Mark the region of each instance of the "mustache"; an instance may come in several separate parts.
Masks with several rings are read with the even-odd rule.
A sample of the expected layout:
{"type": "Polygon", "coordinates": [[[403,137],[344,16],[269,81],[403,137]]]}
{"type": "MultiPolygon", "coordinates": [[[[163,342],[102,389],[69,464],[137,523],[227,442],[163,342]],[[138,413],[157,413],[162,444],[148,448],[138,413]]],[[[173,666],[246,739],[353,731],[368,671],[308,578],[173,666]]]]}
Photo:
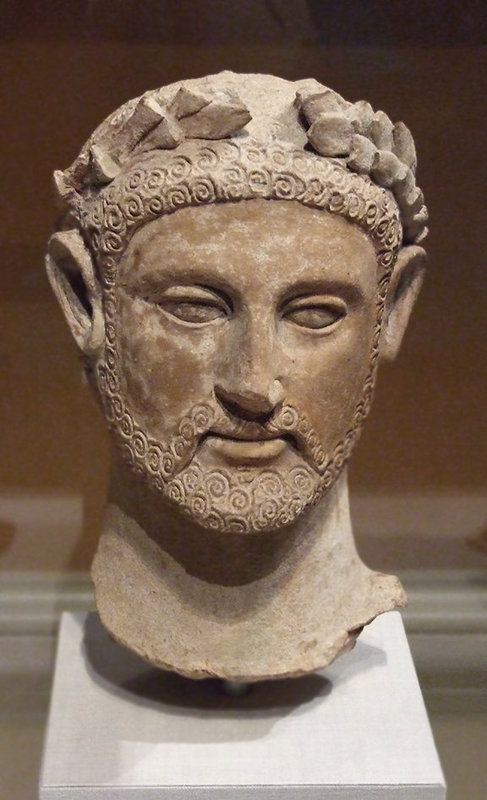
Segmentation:
{"type": "Polygon", "coordinates": [[[216,399],[210,399],[206,402],[193,406],[178,425],[178,432],[169,442],[161,458],[161,470],[165,478],[169,480],[186,467],[193,458],[198,448],[208,436],[214,435],[239,440],[263,441],[278,438],[284,438],[320,476],[324,473],[329,463],[317,433],[313,428],[307,416],[289,404],[282,404],[266,422],[259,422],[242,419],[224,411],[216,399]]]}

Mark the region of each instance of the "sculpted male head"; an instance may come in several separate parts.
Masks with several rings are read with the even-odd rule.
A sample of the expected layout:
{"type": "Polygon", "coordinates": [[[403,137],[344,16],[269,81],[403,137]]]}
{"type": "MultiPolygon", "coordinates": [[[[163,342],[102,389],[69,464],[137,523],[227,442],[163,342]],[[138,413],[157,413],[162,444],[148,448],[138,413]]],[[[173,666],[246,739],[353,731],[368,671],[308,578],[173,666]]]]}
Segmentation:
{"type": "Polygon", "coordinates": [[[399,580],[367,569],[355,549],[350,523],[345,466],[370,408],[378,363],[395,355],[422,280],[426,215],[422,194],[415,184],[416,156],[410,131],[362,101],[350,103],[314,80],[291,83],[271,76],[222,74],[157,89],[126,103],[94,132],[71,167],[54,175],[65,213],[49,245],[47,272],[80,350],[88,376],[100,401],[113,438],[112,473],[106,516],[92,569],[98,612],[113,636],[153,664],[196,678],[216,675],[244,681],[301,674],[325,665],[353,644],[361,628],[378,614],[405,603],[399,580]]]}
{"type": "Polygon", "coordinates": [[[395,356],[421,281],[424,252],[418,245],[426,232],[426,208],[415,182],[416,156],[410,132],[363,101],[352,104],[314,81],[289,82],[267,76],[223,74],[160,89],[128,102],[94,132],[71,168],[55,177],[66,211],[61,230],[51,238],[47,270],[75,336],[120,453],[156,494],[207,529],[237,533],[266,532],[287,526],[323,497],[343,470],[369,410],[379,358],[395,356]]]}

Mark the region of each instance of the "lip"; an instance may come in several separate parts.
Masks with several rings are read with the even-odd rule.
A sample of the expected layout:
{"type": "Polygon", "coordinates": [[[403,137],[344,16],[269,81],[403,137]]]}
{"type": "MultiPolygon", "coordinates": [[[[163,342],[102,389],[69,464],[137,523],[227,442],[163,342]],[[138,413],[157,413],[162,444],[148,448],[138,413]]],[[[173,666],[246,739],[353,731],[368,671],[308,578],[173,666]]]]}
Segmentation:
{"type": "Polygon", "coordinates": [[[247,464],[262,463],[273,460],[279,456],[287,446],[287,440],[281,437],[248,439],[224,436],[218,434],[210,433],[206,438],[206,442],[212,450],[232,463],[247,464]]]}

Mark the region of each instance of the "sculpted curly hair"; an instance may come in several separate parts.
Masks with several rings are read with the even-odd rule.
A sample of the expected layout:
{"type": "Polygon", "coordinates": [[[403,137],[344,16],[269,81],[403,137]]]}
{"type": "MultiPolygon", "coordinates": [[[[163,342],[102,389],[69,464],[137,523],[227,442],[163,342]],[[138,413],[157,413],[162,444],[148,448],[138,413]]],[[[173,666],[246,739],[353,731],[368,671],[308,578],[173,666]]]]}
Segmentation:
{"type": "Polygon", "coordinates": [[[313,80],[290,82],[264,75],[267,88],[271,79],[276,91],[258,90],[263,76],[228,73],[188,81],[154,90],[127,102],[96,129],[68,170],[55,172],[55,182],[64,213],[60,229],[77,228],[99,264],[102,276],[110,284],[119,258],[136,229],[152,219],[185,206],[256,198],[291,200],[337,213],[364,228],[376,246],[379,264],[386,270],[391,268],[400,245],[420,243],[426,235],[427,212],[421,190],[416,185],[416,156],[413,138],[403,122],[393,124],[383,111],[375,112],[367,101],[348,102],[335,92],[313,80]]]}

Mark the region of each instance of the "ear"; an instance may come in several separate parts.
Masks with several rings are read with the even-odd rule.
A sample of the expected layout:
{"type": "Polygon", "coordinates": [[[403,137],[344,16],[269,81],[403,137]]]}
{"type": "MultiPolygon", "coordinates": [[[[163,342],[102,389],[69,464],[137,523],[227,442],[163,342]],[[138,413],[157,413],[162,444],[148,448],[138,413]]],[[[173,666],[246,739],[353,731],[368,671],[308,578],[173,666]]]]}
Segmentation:
{"type": "Polygon", "coordinates": [[[102,291],[96,276],[91,256],[78,230],[56,232],[49,241],[46,259],[46,269],[50,283],[63,311],[73,336],[83,355],[90,357],[98,352],[104,341],[104,321],[102,307],[102,291]]]}
{"type": "Polygon", "coordinates": [[[393,360],[398,353],[411,312],[422,285],[426,263],[426,254],[423,248],[415,245],[402,247],[399,253],[389,285],[385,308],[385,317],[381,336],[380,353],[381,358],[385,360],[393,360]]]}

